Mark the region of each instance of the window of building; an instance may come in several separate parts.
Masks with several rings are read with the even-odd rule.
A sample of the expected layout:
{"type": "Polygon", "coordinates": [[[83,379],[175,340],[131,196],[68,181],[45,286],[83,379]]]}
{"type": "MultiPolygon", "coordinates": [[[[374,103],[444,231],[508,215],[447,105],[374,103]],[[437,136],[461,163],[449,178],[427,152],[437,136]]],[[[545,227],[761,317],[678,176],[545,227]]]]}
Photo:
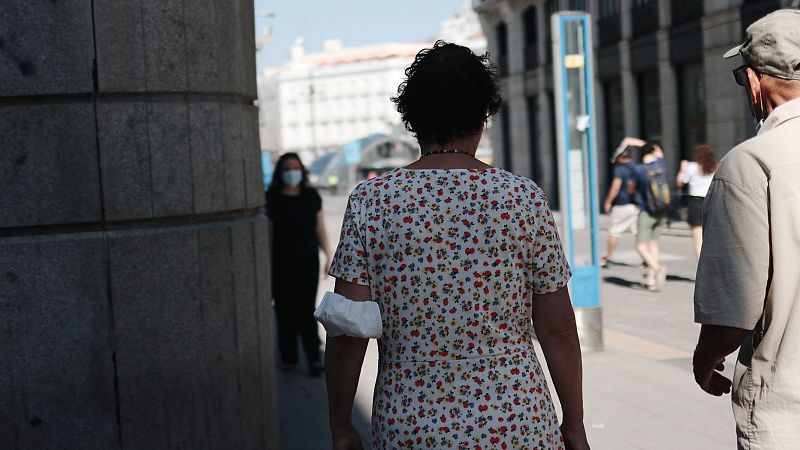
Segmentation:
{"type": "Polygon", "coordinates": [[[503,105],[501,109],[501,125],[502,141],[501,145],[504,168],[509,171],[512,171],[511,141],[511,129],[509,108],[507,105],[503,105]]]}
{"type": "Polygon", "coordinates": [[[639,109],[640,134],[643,139],[648,140],[661,140],[661,112],[659,82],[659,78],[657,70],[640,74],[637,78],[638,97],[639,109]]]}
{"type": "Polygon", "coordinates": [[[552,53],[551,49],[552,43],[551,17],[555,12],[559,11],[559,4],[558,0],[548,0],[544,3],[545,17],[545,41],[547,44],[545,54],[545,62],[549,65],[552,61],[552,53]]]}
{"type": "Polygon", "coordinates": [[[567,0],[567,9],[574,11],[588,11],[588,0],[567,0]]]}
{"type": "Polygon", "coordinates": [[[676,25],[688,22],[702,17],[704,12],[704,0],[682,0],[670,2],[671,8],[671,19],[672,25],[676,25]]]}
{"type": "Polygon", "coordinates": [[[703,62],[698,62],[681,66],[678,71],[679,79],[680,137],[682,159],[690,160],[695,146],[706,141],[706,129],[703,62]]]}
{"type": "Polygon", "coordinates": [[[605,150],[600,159],[602,161],[608,160],[616,147],[625,135],[624,124],[624,107],[622,95],[622,87],[620,78],[615,78],[603,82],[603,97],[604,103],[603,107],[605,120],[605,150]]]}
{"type": "Polygon", "coordinates": [[[497,50],[498,48],[497,65],[500,77],[508,75],[508,35],[506,23],[501,23],[496,26],[495,32],[497,39],[497,50]]]}
{"type": "Polygon", "coordinates": [[[621,13],[620,0],[600,0],[599,7],[598,27],[599,41],[599,45],[602,47],[616,44],[621,38],[621,13]]]}
{"type": "Polygon", "coordinates": [[[539,136],[537,132],[540,128],[539,123],[539,115],[538,98],[536,95],[527,97],[528,128],[529,138],[530,177],[535,181],[539,182],[541,177],[539,160],[539,136]]]}
{"type": "Polygon", "coordinates": [[[523,19],[525,30],[525,69],[532,69],[538,65],[538,19],[537,8],[535,5],[530,7],[523,13],[523,19]]]}
{"type": "Polygon", "coordinates": [[[659,27],[658,4],[658,0],[632,0],[631,9],[631,17],[633,36],[640,36],[657,31],[659,27]]]}
{"type": "Polygon", "coordinates": [[[548,198],[551,209],[559,210],[560,206],[559,183],[558,150],[557,127],[554,95],[552,91],[547,91],[547,97],[548,107],[550,111],[550,156],[549,167],[544,168],[549,172],[549,176],[543,179],[543,189],[548,198]]]}

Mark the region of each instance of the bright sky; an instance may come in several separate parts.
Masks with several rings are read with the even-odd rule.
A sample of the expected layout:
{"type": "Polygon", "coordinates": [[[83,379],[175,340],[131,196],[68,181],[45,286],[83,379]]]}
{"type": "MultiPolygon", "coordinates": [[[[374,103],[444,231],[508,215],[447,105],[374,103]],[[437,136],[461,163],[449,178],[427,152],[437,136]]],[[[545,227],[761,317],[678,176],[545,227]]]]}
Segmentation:
{"type": "Polygon", "coordinates": [[[256,36],[261,38],[263,26],[272,27],[272,44],[263,46],[258,56],[259,66],[279,66],[288,59],[290,47],[296,37],[304,37],[306,52],[320,51],[325,38],[342,38],[348,47],[384,42],[413,42],[428,41],[437,35],[441,22],[453,12],[461,8],[467,0],[254,0],[256,13],[271,13],[275,17],[256,17],[256,36]]]}

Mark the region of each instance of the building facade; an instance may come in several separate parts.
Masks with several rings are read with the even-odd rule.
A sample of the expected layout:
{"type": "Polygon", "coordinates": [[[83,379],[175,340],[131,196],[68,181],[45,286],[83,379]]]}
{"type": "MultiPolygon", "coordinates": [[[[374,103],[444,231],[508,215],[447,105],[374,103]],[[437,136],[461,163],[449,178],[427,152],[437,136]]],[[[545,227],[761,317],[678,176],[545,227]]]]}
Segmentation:
{"type": "MultiPolygon", "coordinates": [[[[259,77],[259,100],[262,149],[276,154],[292,151],[311,157],[340,149],[345,143],[374,134],[399,135],[408,136],[402,124],[400,116],[390,98],[396,95],[398,87],[405,77],[404,72],[421,49],[432,46],[432,42],[407,43],[383,43],[349,48],[339,39],[326,39],[320,52],[307,53],[302,39],[298,37],[291,49],[291,58],[283,66],[264,69],[259,77]]],[[[477,15],[467,0],[462,8],[443,21],[437,38],[467,46],[477,53],[486,52],[486,39],[477,15]]]]}
{"type": "Polygon", "coordinates": [[[677,173],[681,159],[690,159],[695,144],[706,142],[721,156],[754,132],[745,95],[732,79],[731,72],[742,61],[722,60],[723,53],[741,42],[747,26],[769,12],[790,5],[786,0],[477,0],[472,4],[479,15],[488,39],[488,47],[501,73],[504,105],[491,132],[496,164],[533,179],[542,186],[554,205],[558,205],[558,179],[553,88],[550,18],[553,13],[565,10],[587,11],[592,15],[595,64],[595,87],[599,188],[603,193],[608,184],[609,155],[625,135],[662,142],[670,173],[677,173]]]}

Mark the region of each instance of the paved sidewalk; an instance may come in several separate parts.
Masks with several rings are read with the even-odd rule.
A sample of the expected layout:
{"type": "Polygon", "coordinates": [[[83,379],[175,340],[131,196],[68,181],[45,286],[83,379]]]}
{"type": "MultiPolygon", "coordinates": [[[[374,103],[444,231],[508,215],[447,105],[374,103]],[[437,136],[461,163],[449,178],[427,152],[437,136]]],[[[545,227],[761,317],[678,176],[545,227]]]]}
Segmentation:
{"type": "MultiPolygon", "coordinates": [[[[640,287],[641,271],[630,238],[622,242],[616,260],[623,262],[602,272],[603,283],[601,289],[604,325],[605,352],[584,354],[584,384],[587,432],[593,449],[712,449],[735,448],[735,435],[729,397],[716,398],[706,395],[694,384],[691,372],[691,354],[699,328],[692,320],[692,296],[695,264],[687,228],[683,233],[677,223],[674,232],[664,237],[662,258],[670,272],[669,281],[661,293],[652,293],[640,287]]],[[[279,422],[281,450],[330,449],[324,378],[310,378],[304,366],[289,372],[280,373],[278,378],[279,422]]],[[[354,423],[361,433],[365,444],[369,444],[369,415],[376,372],[377,355],[375,341],[371,341],[357,393],[354,423]]],[[[325,197],[327,227],[333,243],[337,242],[344,205],[343,197],[325,197]]],[[[327,278],[320,283],[319,297],[333,287],[333,279],[327,278]]],[[[601,233],[601,243],[605,244],[605,233],[601,233]]]]}

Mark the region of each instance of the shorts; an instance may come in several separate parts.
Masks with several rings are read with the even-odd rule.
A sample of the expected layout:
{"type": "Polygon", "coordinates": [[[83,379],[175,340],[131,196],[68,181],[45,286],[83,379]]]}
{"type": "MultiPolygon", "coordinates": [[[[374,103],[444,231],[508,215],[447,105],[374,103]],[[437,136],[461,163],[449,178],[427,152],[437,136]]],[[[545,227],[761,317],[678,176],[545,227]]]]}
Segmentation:
{"type": "Polygon", "coordinates": [[[664,213],[654,216],[645,211],[641,211],[638,216],[637,225],[637,242],[639,244],[657,240],[659,239],[663,225],[666,220],[666,213],[664,213]]]}
{"type": "Polygon", "coordinates": [[[691,196],[688,200],[688,215],[687,220],[688,224],[692,227],[702,226],[703,222],[703,207],[704,197],[691,196]]]}
{"type": "Polygon", "coordinates": [[[611,224],[608,231],[611,236],[620,237],[627,232],[636,235],[637,233],[637,218],[640,210],[638,206],[634,204],[627,204],[625,205],[621,205],[613,206],[610,212],[611,224]]]}

